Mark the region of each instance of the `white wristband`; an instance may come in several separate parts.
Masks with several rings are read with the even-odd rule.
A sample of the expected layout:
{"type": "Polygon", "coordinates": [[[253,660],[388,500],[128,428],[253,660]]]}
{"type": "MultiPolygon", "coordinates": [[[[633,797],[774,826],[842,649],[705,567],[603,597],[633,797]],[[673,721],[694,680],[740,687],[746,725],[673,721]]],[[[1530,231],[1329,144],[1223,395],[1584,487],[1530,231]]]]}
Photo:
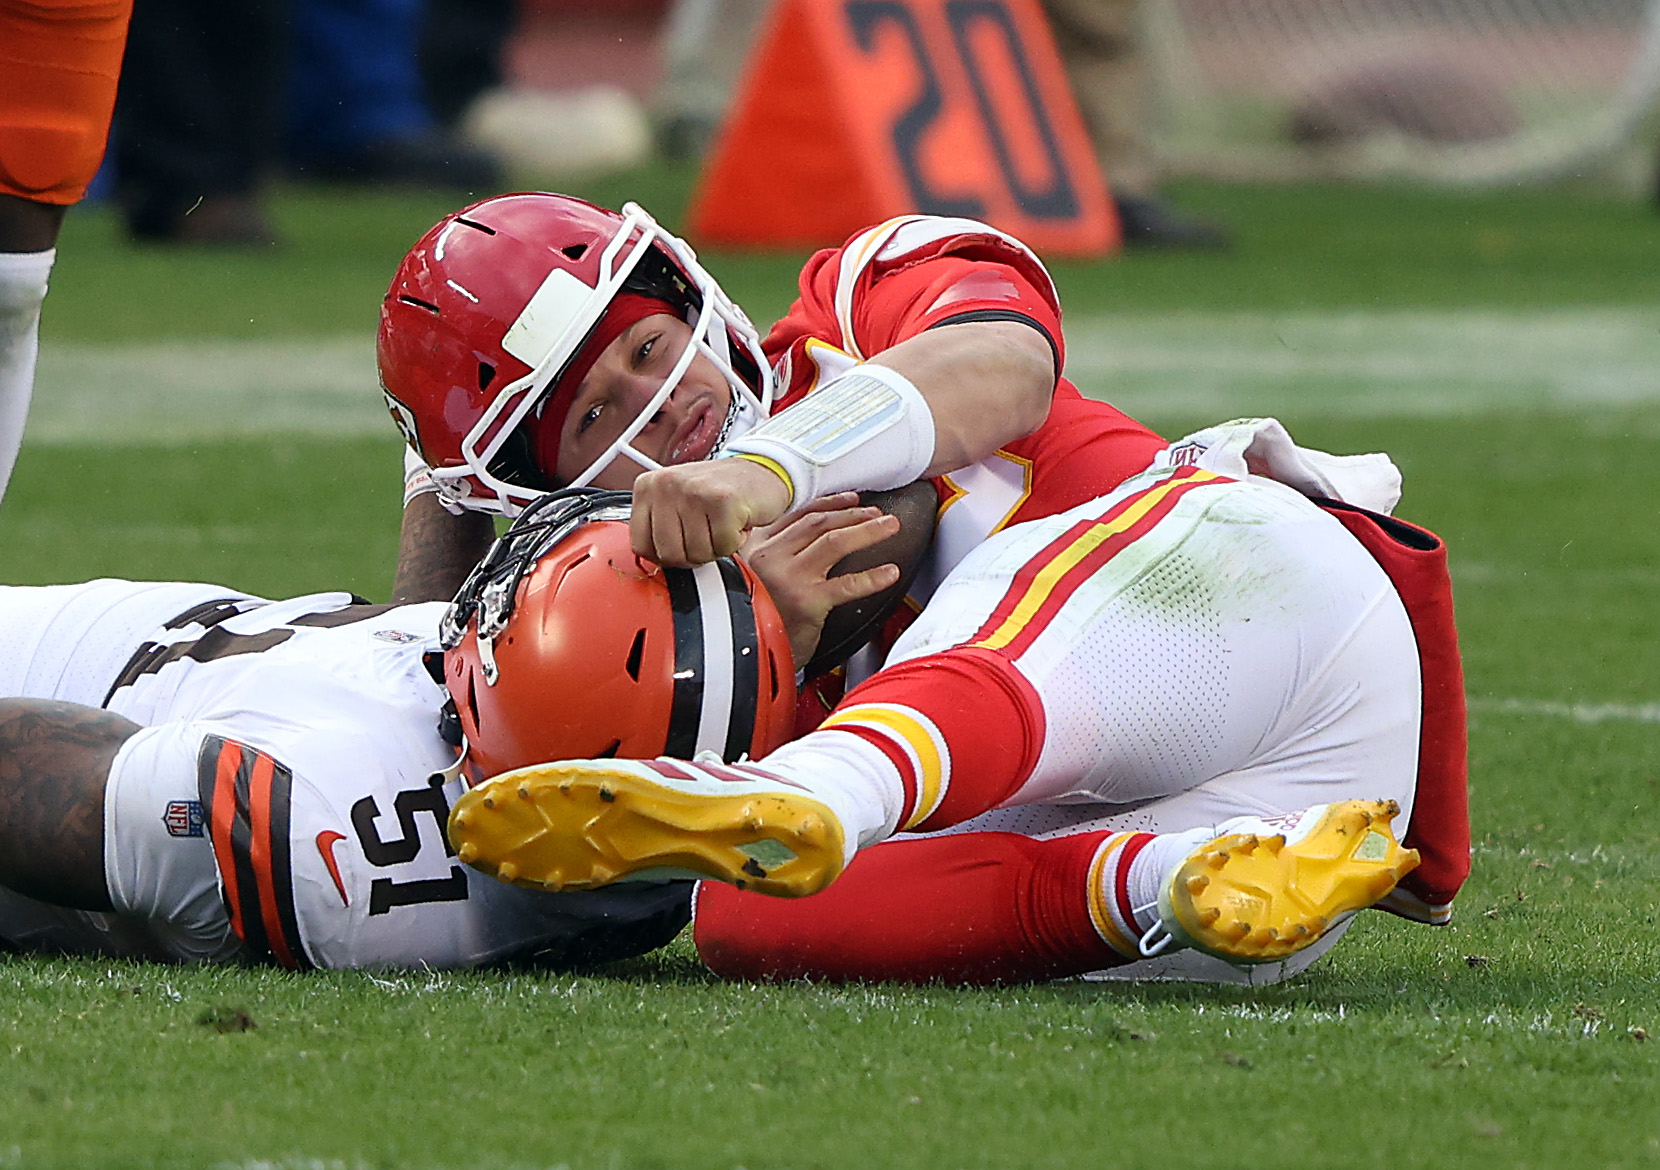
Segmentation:
{"type": "Polygon", "coordinates": [[[845,490],[885,489],[903,486],[921,477],[934,457],[935,423],[928,404],[914,384],[893,369],[874,363],[864,363],[814,390],[802,400],[729,443],[724,454],[758,461],[778,473],[792,491],[791,512],[817,498],[845,490]]]}
{"type": "Polygon", "coordinates": [[[432,476],[431,470],[416,452],[406,444],[404,451],[404,484],[403,505],[406,509],[411,502],[420,495],[438,492],[438,487],[432,476]]]}

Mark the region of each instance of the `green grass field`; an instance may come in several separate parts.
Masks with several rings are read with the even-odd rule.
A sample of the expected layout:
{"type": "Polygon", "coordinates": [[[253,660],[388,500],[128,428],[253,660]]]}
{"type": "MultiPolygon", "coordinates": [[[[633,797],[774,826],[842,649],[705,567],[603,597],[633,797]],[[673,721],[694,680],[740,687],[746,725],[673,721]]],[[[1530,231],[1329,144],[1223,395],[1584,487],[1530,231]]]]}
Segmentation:
{"type": "MultiPolygon", "coordinates": [[[[1402,515],[1437,528],[1451,543],[1469,688],[1475,869],[1452,926],[1436,930],[1365,915],[1331,956],[1292,984],[1254,990],[1074,983],[995,989],[725,985],[704,974],[683,940],[655,956],[589,973],[383,975],[174,968],[16,957],[0,960],[0,1166],[735,1168],[1274,1165],[1327,1166],[1660,1166],[1660,390],[1660,218],[1648,207],[1567,191],[1462,195],[1403,189],[1191,187],[1183,201],[1232,220],[1239,245],[1227,255],[1059,263],[1074,379],[1170,434],[1238,414],[1275,413],[1309,446],[1391,452],[1406,472],[1402,515]]],[[[296,190],[276,208],[288,242],[265,256],[131,250],[96,208],[72,218],[53,283],[32,434],[0,517],[4,579],[25,584],[109,575],[217,580],[271,595],[342,586],[381,599],[389,587],[398,505],[398,448],[373,388],[372,333],[378,296],[403,250],[447,205],[441,200],[296,190]]],[[[785,307],[800,257],[703,257],[759,321],[785,307]]],[[[602,201],[634,196],[673,222],[687,197],[687,174],[660,169],[596,186],[602,201]]]]}

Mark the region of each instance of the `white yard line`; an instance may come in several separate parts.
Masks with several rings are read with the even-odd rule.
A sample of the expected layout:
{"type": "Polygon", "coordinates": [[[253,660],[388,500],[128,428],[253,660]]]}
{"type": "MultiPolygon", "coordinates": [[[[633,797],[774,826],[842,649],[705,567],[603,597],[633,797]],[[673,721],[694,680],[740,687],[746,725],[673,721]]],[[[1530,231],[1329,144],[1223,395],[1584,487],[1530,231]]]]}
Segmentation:
{"type": "Polygon", "coordinates": [[[1068,374],[1087,393],[1107,398],[1134,413],[1179,413],[1221,418],[1235,412],[1341,416],[1440,416],[1626,405],[1660,400],[1660,310],[1650,309],[1543,311],[1398,311],[1369,313],[1223,314],[1067,319],[1068,374]]]}
{"type": "Polygon", "coordinates": [[[1660,725],[1660,703],[1627,704],[1611,703],[1571,703],[1558,701],[1495,697],[1491,698],[1473,698],[1468,701],[1468,708],[1472,713],[1573,720],[1579,723],[1630,722],[1660,725]]]}
{"type": "MultiPolygon", "coordinates": [[[[1270,314],[1181,314],[1067,317],[1068,373],[1083,389],[1155,421],[1172,416],[1217,420],[1242,414],[1278,414],[1285,418],[1478,415],[1506,411],[1572,410],[1660,402],[1660,307],[1645,309],[1494,312],[1427,311],[1270,314]]],[[[234,434],[290,433],[351,436],[392,434],[376,386],[372,338],[355,336],[254,341],[168,342],[115,345],[48,343],[42,349],[29,442],[194,442],[234,434]]]]}
{"type": "Polygon", "coordinates": [[[282,433],[351,437],[395,434],[378,389],[372,336],[282,339],[267,341],[168,342],[118,345],[43,344],[27,433],[28,443],[101,442],[190,442],[230,436],[282,433]]]}

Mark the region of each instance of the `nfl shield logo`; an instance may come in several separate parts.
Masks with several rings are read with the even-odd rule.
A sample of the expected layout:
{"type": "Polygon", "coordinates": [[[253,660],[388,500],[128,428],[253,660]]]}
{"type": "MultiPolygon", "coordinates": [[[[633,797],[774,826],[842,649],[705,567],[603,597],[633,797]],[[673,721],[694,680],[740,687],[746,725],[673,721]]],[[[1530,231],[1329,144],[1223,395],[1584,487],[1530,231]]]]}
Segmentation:
{"type": "Polygon", "coordinates": [[[196,800],[179,800],[169,802],[162,818],[170,835],[177,837],[204,837],[205,818],[201,802],[196,800]]]}
{"type": "Polygon", "coordinates": [[[1175,467],[1194,465],[1208,449],[1208,445],[1194,442],[1189,442],[1173,446],[1169,450],[1169,460],[1171,465],[1175,467]]]}

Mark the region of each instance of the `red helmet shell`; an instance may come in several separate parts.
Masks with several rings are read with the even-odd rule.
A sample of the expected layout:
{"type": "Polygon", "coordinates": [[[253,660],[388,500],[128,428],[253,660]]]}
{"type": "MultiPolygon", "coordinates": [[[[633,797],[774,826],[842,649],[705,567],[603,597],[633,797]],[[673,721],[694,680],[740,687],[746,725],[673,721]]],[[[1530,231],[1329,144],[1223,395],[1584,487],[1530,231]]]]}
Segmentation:
{"type": "Polygon", "coordinates": [[[600,256],[623,222],[618,214],[569,196],[523,192],[473,204],[440,221],[417,242],[402,261],[383,301],[377,340],[377,359],[382,386],[394,415],[411,446],[434,468],[464,466],[461,441],[477,427],[503,387],[532,373],[530,365],[504,347],[504,337],[554,270],[566,271],[591,288],[600,284],[600,256]]]}
{"type": "Polygon", "coordinates": [[[459,644],[445,655],[445,680],[466,738],[469,768],[478,779],[525,765],[562,759],[690,757],[709,749],[729,760],[766,755],[789,736],[793,719],[794,679],[787,632],[763,586],[743,562],[728,560],[690,570],[664,569],[632,554],[626,522],[598,521],[584,524],[544,556],[520,583],[508,623],[491,640],[494,683],[481,655],[475,615],[459,644]]]}
{"type": "MultiPolygon", "coordinates": [[[[515,471],[504,471],[501,456],[524,425],[560,427],[563,418],[536,419],[531,413],[579,352],[626,283],[651,270],[668,274],[693,321],[694,343],[716,360],[739,405],[758,421],[771,405],[772,383],[754,327],[700,266],[689,248],[631,203],[620,214],[570,196],[532,191],[486,199],[446,217],[420,239],[401,262],[383,301],[377,338],[377,363],[386,403],[406,440],[434,472],[434,481],[447,500],[465,507],[514,515],[531,499],[554,486],[549,468],[535,468],[528,452],[505,451],[515,471]],[[760,372],[759,395],[735,373],[727,357],[735,346],[760,372]]],[[[616,453],[609,452],[575,480],[596,474],[616,453]]]]}

